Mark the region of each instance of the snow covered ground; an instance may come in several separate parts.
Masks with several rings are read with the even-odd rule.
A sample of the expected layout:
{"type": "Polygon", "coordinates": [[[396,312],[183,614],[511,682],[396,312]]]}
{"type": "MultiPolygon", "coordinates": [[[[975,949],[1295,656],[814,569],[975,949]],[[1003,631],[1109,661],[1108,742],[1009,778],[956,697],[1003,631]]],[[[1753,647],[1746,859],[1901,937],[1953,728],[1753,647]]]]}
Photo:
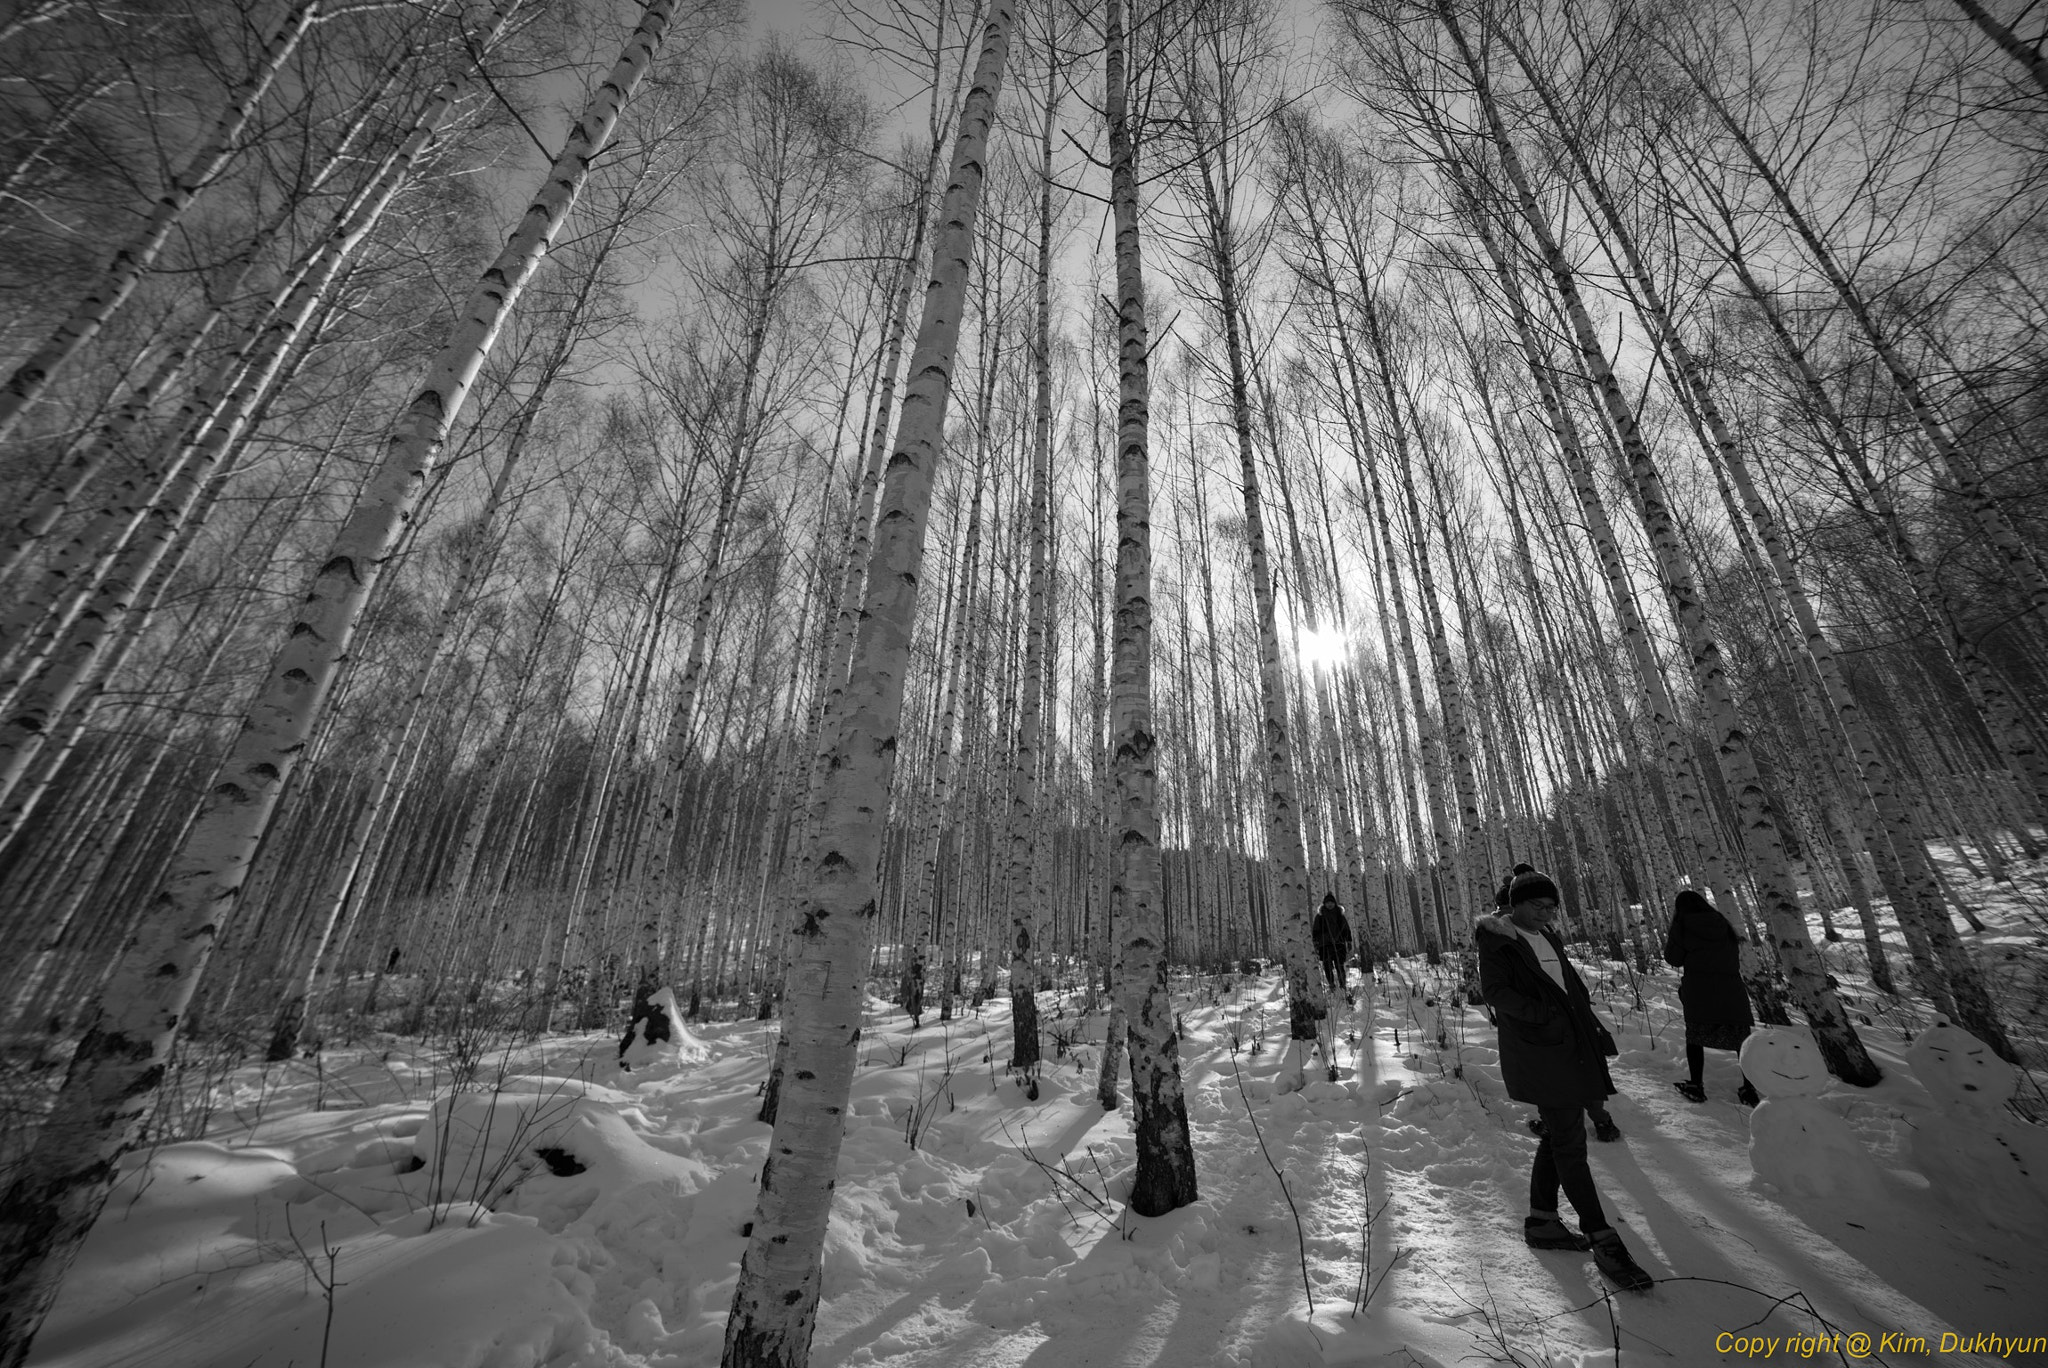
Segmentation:
{"type": "MultiPolygon", "coordinates": [[[[1967,1138],[1987,1128],[1916,1080],[1905,1034],[1927,1029],[1925,1015],[1872,1009],[1852,942],[1826,947],[1886,1080],[1870,1091],[1831,1085],[1819,1096],[1872,1157],[1880,1187],[1860,1198],[1795,1196],[1754,1179],[1733,1055],[1708,1055],[1708,1104],[1685,1102],[1674,975],[1635,977],[1621,964],[1580,963],[1621,1044],[1613,1109],[1624,1139],[1592,1146],[1596,1180],[1627,1242],[1659,1282],[1648,1295],[1612,1294],[1586,1254],[1529,1251],[1519,1236],[1534,1138],[1501,1089],[1492,1027],[1458,996],[1452,971],[1401,960],[1363,987],[1339,1025],[1339,1079],[1275,1097],[1286,1003],[1277,977],[1182,980],[1183,1061],[1203,1199],[1150,1222],[1122,1213],[1133,1157],[1126,1116],[1095,1105],[1093,1065],[1102,1018],[1080,1018],[1077,996],[1040,1002],[1047,1029],[1082,1043],[1047,1065],[1035,1103],[1008,1076],[1005,1004],[912,1033],[901,1011],[874,1000],[846,1136],[813,1362],[893,1368],[1497,1363],[1571,1365],[1777,1361],[1992,1363],[2000,1352],[1942,1352],[1943,1336],[2048,1337],[2048,1172],[2012,1173],[2006,1201],[1914,1147],[1923,1131],[1967,1138]]],[[[405,1041],[232,1076],[207,1140],[161,1147],[127,1174],[82,1254],[30,1361],[42,1368],[326,1368],[715,1364],[769,1128],[754,1121],[774,1023],[697,1026],[676,1051],[622,1074],[612,1036],[559,1036],[482,1059],[470,1091],[448,1095],[449,1061],[405,1041]]],[[[2037,882],[1989,890],[1979,953],[1997,965],[2013,1012],[2039,999],[2048,909],[2037,882]]],[[[2007,1109],[1984,1114],[2036,1156],[2047,1133],[2007,1109]]]]}

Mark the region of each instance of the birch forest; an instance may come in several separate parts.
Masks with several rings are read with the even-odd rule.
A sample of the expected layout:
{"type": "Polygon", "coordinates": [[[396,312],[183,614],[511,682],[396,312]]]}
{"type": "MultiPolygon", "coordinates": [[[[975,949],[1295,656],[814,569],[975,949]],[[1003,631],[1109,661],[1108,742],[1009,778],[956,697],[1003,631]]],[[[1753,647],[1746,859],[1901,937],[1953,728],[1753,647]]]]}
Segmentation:
{"type": "Polygon", "coordinates": [[[466,1060],[537,1039],[753,1030],[744,1252],[702,1355],[594,1362],[804,1366],[832,1298],[835,1178],[884,1018],[918,1038],[999,1020],[967,1065],[1016,1117],[1074,1070],[1130,1147],[1115,1201],[1137,1227],[1208,1197],[1184,1014],[1267,975],[1276,992],[1262,1108],[1338,1073],[1350,1019],[1309,938],[1324,893],[1346,911],[1358,984],[1427,981],[1479,1014],[1474,925],[1518,862],[1550,873],[1572,955],[1623,985],[1658,972],[1676,893],[1702,891],[1737,931],[1755,1021],[1794,1030],[1852,1094],[1886,1086],[1870,1031],[1947,1020],[2019,1073],[2040,1117],[2048,1014],[2048,14],[2019,0],[828,0],[751,9],[732,0],[5,0],[0,6],[0,1331],[0,1366],[39,1362],[35,1340],[121,1177],[163,1146],[205,1138],[227,1079],[299,1077],[402,1047],[466,1060]]]}

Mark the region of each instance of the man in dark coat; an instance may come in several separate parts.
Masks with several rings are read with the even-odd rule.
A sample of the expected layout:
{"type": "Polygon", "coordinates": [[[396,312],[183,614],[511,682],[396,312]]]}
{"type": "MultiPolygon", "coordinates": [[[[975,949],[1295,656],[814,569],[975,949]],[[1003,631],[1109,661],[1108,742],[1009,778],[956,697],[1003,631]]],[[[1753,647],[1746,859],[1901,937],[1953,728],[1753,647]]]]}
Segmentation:
{"type": "Polygon", "coordinates": [[[1509,1097],[1538,1107],[1542,1128],[1530,1180],[1530,1213],[1525,1220],[1525,1242],[1538,1249],[1591,1249],[1601,1271],[1628,1290],[1646,1290],[1654,1280],[1637,1265],[1603,1212],[1587,1158],[1586,1108],[1603,1103],[1608,1090],[1605,1058],[1612,1038],[1593,1011],[1589,994],[1550,927],[1559,907],[1559,892],[1550,877],[1531,869],[1513,876],[1507,891],[1507,914],[1481,917],[1475,927],[1482,992],[1497,1021],[1502,1079],[1509,1097]],[[1571,1231],[1558,1216],[1557,1198],[1561,1186],[1577,1213],[1583,1235],[1571,1231]]]}
{"type": "MultiPolygon", "coordinates": [[[[1678,893],[1664,948],[1665,961],[1682,971],[1679,993],[1686,1027],[1685,1051],[1690,1078],[1675,1085],[1682,1094],[1695,1103],[1706,1101],[1703,1077],[1705,1049],[1739,1049],[1754,1025],[1746,989],[1740,975],[1740,948],[1743,938],[1700,892],[1687,888],[1678,893]]],[[[1758,1095],[1745,1074],[1737,1098],[1749,1105],[1757,1105],[1758,1095]]]]}
{"type": "Polygon", "coordinates": [[[1312,922],[1311,933],[1312,943],[1331,993],[1344,992],[1348,1000],[1346,961],[1349,957],[1353,938],[1348,921],[1332,893],[1327,893],[1312,922]]]}

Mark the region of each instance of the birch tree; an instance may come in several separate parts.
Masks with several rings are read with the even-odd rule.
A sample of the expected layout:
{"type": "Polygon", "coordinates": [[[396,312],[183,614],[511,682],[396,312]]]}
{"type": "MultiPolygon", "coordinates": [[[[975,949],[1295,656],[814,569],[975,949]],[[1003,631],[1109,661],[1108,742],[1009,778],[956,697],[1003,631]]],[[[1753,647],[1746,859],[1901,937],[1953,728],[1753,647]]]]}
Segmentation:
{"type": "Polygon", "coordinates": [[[1571,326],[1580,353],[1624,452],[1663,580],[1686,637],[1695,682],[1714,721],[1720,767],[1740,814],[1751,866],[1757,877],[1773,946],[1795,1001],[1806,1015],[1831,1072],[1849,1082],[1870,1087],[1881,1077],[1829,983],[1807,933],[1778,820],[1763,786],[1744,725],[1728,687],[1718,642],[1710,635],[1687,554],[1680,544],[1660,473],[1621,390],[1589,312],[1579,294],[1576,271],[1543,214],[1495,100],[1489,76],[1450,0],[1436,0],[1435,9],[1474,90],[1490,139],[1523,220],[1534,239],[1571,326]]]}
{"type": "Polygon", "coordinates": [[[423,388],[393,431],[376,473],[321,566],[247,716],[245,727],[143,922],[107,983],[55,1103],[20,1171],[0,1202],[0,1364],[20,1363],[79,1245],[106,1200],[119,1158],[131,1147],[164,1079],[165,1063],[187,1004],[232,913],[248,862],[315,722],[373,587],[433,468],[438,452],[506,316],[542,259],[674,21],[675,0],[654,0],[556,158],[542,190],[467,301],[423,388]]]}
{"type": "Polygon", "coordinates": [[[861,1025],[861,1001],[870,926],[877,912],[876,888],[933,479],[945,420],[988,144],[1014,20],[1011,0],[993,0],[956,136],[925,300],[882,500],[841,728],[822,797],[828,818],[808,895],[791,930],[795,943],[784,1000],[786,1063],[753,1229],[742,1263],[724,1340],[723,1368],[799,1368],[807,1362],[820,1298],[823,1248],[861,1025]]]}
{"type": "Polygon", "coordinates": [[[1151,660],[1153,619],[1151,542],[1149,345],[1140,225],[1136,138],[1129,104],[1132,87],[1123,0],[1107,0],[1105,24],[1105,98],[1115,250],[1119,382],[1116,437],[1116,526],[1114,634],[1110,672],[1111,839],[1110,914],[1118,939],[1118,995],[1127,1034],[1137,1160],[1130,1207],[1141,1215],[1160,1215],[1197,1200],[1196,1171],[1178,1058],[1178,1031],[1168,990],[1164,938],[1151,660]]]}

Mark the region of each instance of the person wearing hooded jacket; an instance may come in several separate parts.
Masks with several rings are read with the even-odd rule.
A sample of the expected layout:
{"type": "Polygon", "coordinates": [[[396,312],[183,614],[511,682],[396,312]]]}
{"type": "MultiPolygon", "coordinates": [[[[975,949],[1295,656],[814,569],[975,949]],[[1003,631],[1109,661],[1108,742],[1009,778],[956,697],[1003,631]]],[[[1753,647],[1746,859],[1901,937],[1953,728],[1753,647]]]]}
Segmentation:
{"type": "Polygon", "coordinates": [[[1510,1098],[1538,1107],[1542,1128],[1530,1178],[1530,1211],[1525,1221],[1525,1243],[1539,1249],[1591,1249],[1599,1270],[1626,1290],[1646,1291],[1655,1280],[1637,1264],[1606,1216],[1594,1184],[1587,1152],[1586,1108],[1604,1102],[1608,1079],[1605,1062],[1612,1038],[1595,1013],[1588,993],[1551,926],[1559,905],[1558,888],[1548,876],[1532,869],[1511,877],[1506,913],[1481,917],[1475,925],[1482,993],[1496,1020],[1502,1081],[1510,1098]],[[1560,1187],[1578,1214],[1581,1232],[1573,1232],[1558,1216],[1560,1187]]]}
{"type": "MultiPolygon", "coordinates": [[[[1586,1111],[1592,1122],[1595,1138],[1603,1143],[1619,1141],[1622,1134],[1606,1105],[1605,1098],[1618,1092],[1603,1054],[1600,1062],[1603,1078],[1602,1100],[1587,1104],[1586,1111]]],[[[1509,906],[1510,889],[1517,876],[1536,872],[1530,864],[1518,863],[1500,885],[1496,894],[1496,905],[1504,916],[1509,906]]],[[[1530,1129],[1540,1138],[1543,1134],[1543,1125],[1540,1116],[1529,1121],[1530,1129]]]]}
{"type": "MultiPolygon", "coordinates": [[[[1665,961],[1682,971],[1679,992],[1686,1027],[1685,1052],[1690,1078],[1675,1085],[1688,1100],[1699,1104],[1706,1100],[1703,1078],[1705,1049],[1738,1050],[1754,1026],[1746,989],[1740,975],[1740,949],[1743,939],[1705,896],[1690,888],[1678,892],[1664,947],[1665,961]]],[[[1739,1101],[1754,1107],[1761,1099],[1745,1074],[1737,1095],[1739,1101]]]]}

